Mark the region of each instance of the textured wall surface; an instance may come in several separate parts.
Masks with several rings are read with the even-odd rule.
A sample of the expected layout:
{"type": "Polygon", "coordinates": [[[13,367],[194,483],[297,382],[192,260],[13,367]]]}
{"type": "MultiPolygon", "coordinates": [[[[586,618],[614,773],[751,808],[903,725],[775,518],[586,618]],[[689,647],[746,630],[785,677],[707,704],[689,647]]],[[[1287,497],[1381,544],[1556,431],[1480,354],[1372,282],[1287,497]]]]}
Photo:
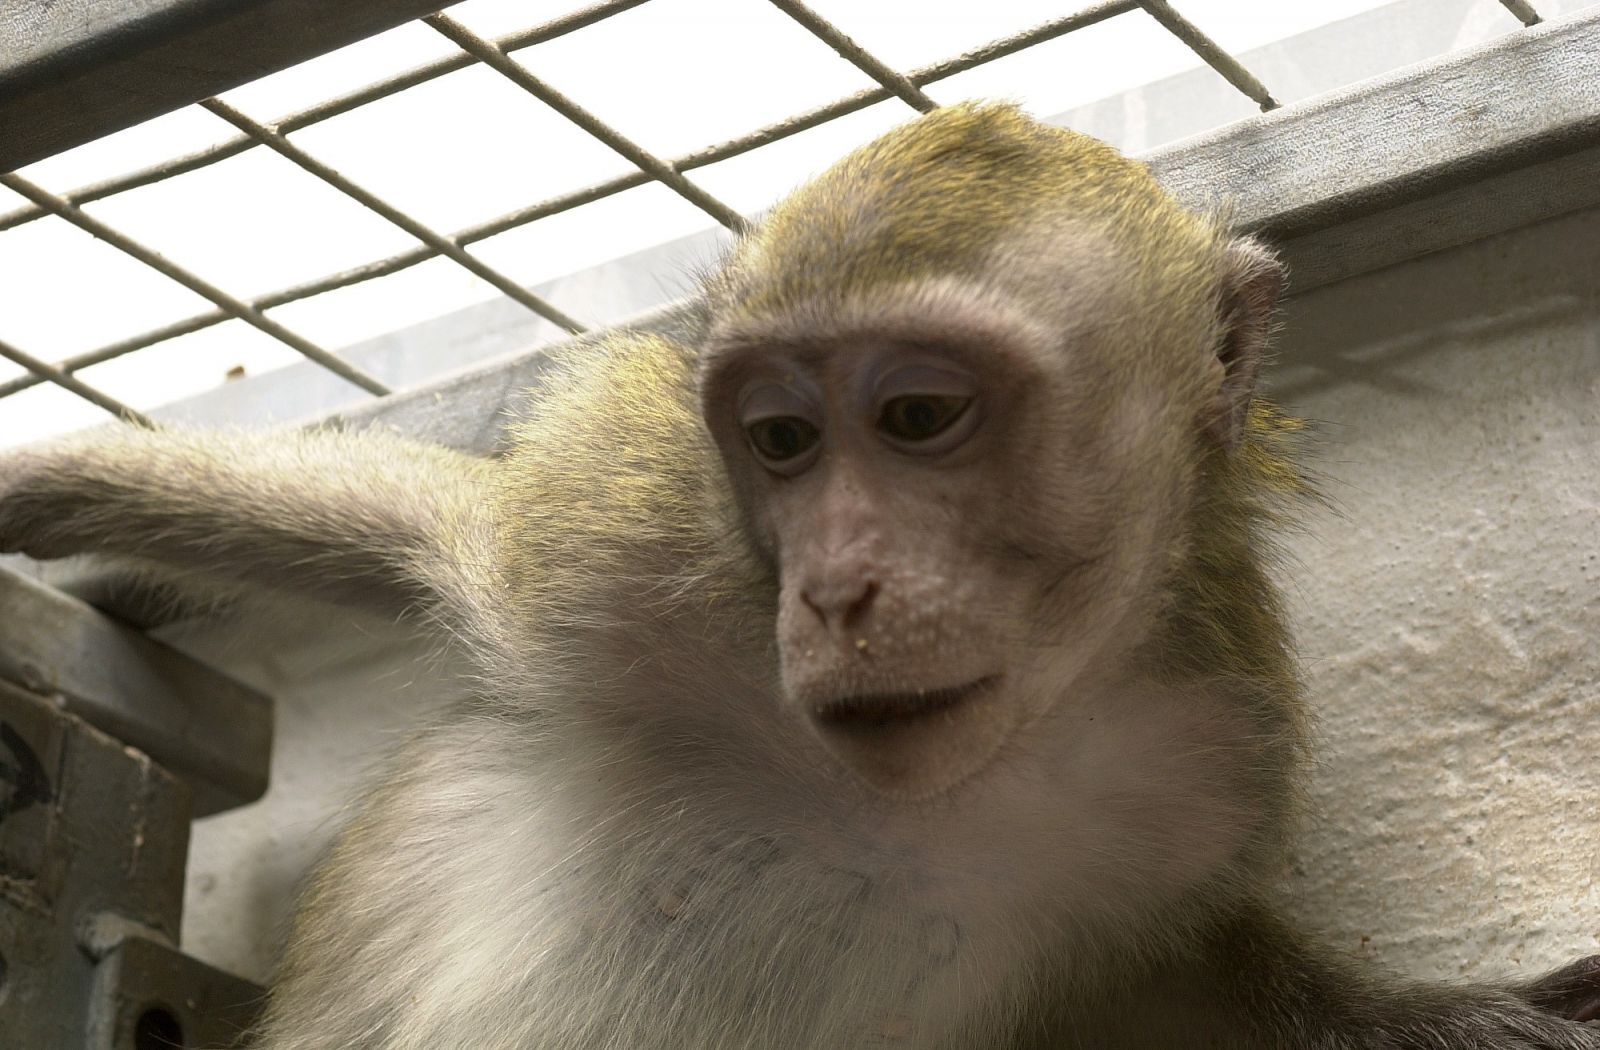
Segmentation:
{"type": "MultiPolygon", "coordinates": [[[[1287,886],[1297,913],[1340,945],[1420,976],[1490,975],[1545,967],[1600,949],[1600,769],[1594,730],[1600,725],[1600,211],[1568,217],[1312,291],[1288,307],[1273,392],[1293,410],[1319,420],[1320,466],[1333,509],[1314,512],[1289,545],[1295,563],[1286,572],[1320,724],[1321,749],[1306,833],[1287,886]]],[[[217,628],[189,628],[181,642],[216,657],[282,698],[272,788],[262,803],[196,823],[184,937],[189,951],[250,977],[266,978],[294,882],[326,840],[364,769],[414,713],[462,686],[432,661],[415,662],[427,647],[385,627],[302,622],[246,639],[217,628]]]]}
{"type": "Polygon", "coordinates": [[[1588,211],[1316,290],[1288,309],[1275,393],[1295,411],[1322,421],[1320,466],[1333,504],[1294,539],[1293,608],[1323,735],[1313,813],[1291,884],[1301,913],[1340,942],[1420,975],[1488,975],[1600,951],[1600,490],[1600,213],[1588,211]]]}

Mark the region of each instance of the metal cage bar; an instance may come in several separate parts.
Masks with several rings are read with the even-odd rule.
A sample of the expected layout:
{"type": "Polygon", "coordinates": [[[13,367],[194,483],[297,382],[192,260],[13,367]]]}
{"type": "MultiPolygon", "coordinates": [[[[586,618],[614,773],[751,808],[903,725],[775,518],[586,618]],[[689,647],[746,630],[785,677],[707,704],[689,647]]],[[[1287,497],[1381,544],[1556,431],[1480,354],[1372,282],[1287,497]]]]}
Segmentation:
{"type": "Polygon", "coordinates": [[[729,229],[742,230],[746,224],[738,212],[689,181],[668,162],[657,157],[606,124],[510,58],[503,49],[474,33],[458,22],[442,14],[427,16],[423,21],[463,49],[580,127],[598,140],[729,229]]]}
{"type": "Polygon", "coordinates": [[[842,57],[919,112],[928,112],[938,105],[907,77],[891,69],[826,20],[798,0],[769,0],[774,6],[830,47],[842,57]]]}
{"type": "Polygon", "coordinates": [[[259,142],[429,246],[435,252],[446,257],[492,285],[509,297],[571,332],[583,331],[585,326],[497,270],[468,253],[450,237],[441,234],[311,156],[276,130],[259,123],[219,99],[212,98],[199,103],[203,108],[231,124],[259,142]]]}
{"type": "Polygon", "coordinates": [[[126,0],[117,3],[88,0],[8,0],[0,6],[0,172],[17,168],[378,33],[439,9],[455,0],[365,0],[330,3],[325,0],[126,0]]]}
{"type": "MultiPolygon", "coordinates": [[[[914,87],[960,73],[1137,8],[1139,0],[1103,0],[1097,4],[994,41],[906,75],[914,87]]],[[[476,58],[464,52],[426,64],[272,121],[271,125],[286,135],[474,64],[476,58]]],[[[250,149],[259,143],[243,134],[198,151],[63,192],[62,198],[80,206],[208,166],[250,149]]],[[[493,43],[507,53],[562,36],[643,4],[649,0],[608,0],[530,29],[496,38],[493,43]]],[[[890,91],[874,89],[840,101],[860,104],[834,111],[825,106],[790,120],[803,120],[816,113],[818,118],[794,131],[804,130],[890,97],[890,91]]],[[[0,215],[0,232],[51,214],[46,209],[26,205],[0,215]]],[[[785,120],[746,137],[759,144],[785,137],[756,138],[790,122],[785,120]]]]}
{"type": "Polygon", "coordinates": [[[1540,23],[1543,19],[1527,0],[1501,0],[1502,5],[1520,20],[1526,28],[1540,23]]]}
{"type": "MultiPolygon", "coordinates": [[[[473,65],[477,60],[464,52],[457,52],[287,115],[271,123],[281,133],[290,134],[473,65]]],[[[82,205],[199,169],[237,155],[259,144],[247,135],[241,135],[197,151],[79,187],[60,194],[65,200],[82,205]]],[[[509,53],[557,38],[643,4],[649,0],[606,0],[522,31],[498,37],[494,43],[509,53]]],[[[51,214],[46,210],[28,205],[0,215],[0,232],[51,214]]]]}
{"type": "Polygon", "coordinates": [[[140,412],[54,366],[29,355],[0,339],[0,356],[8,359],[35,374],[43,381],[48,381],[114,415],[149,429],[156,429],[154,421],[140,412]]]}
{"type": "Polygon", "coordinates": [[[1178,38],[1208,65],[1254,102],[1265,112],[1278,106],[1264,85],[1236,60],[1180,14],[1165,0],[1140,0],[1140,6],[1164,28],[1178,38]]]}
{"type": "MultiPolygon", "coordinates": [[[[895,97],[921,112],[935,107],[924,86],[1140,8],[1264,111],[1279,105],[1265,86],[1239,62],[1176,11],[1168,0],[1107,0],[930,65],[902,73],[885,64],[799,0],[770,0],[778,10],[874,80],[877,85],[737,137],[676,158],[657,157],[571,100],[510,57],[511,52],[570,33],[639,6],[648,0],[604,0],[519,32],[487,40],[444,14],[425,15],[422,21],[461,48],[460,52],[416,67],[266,124],[215,98],[199,104],[241,131],[241,135],[189,154],[53,195],[16,175],[0,176],[0,182],[22,194],[30,203],[0,216],[0,231],[54,214],[93,234],[210,300],[217,308],[48,364],[16,350],[6,356],[23,364],[29,373],[0,384],[0,399],[43,382],[55,382],[128,419],[133,411],[72,378],[73,372],[233,319],[243,320],[339,376],[379,396],[389,392],[379,381],[265,316],[265,310],[395,273],[435,257],[446,256],[531,310],[571,332],[581,331],[581,323],[465,250],[470,244],[648,183],[659,181],[722,225],[737,232],[746,224],[737,212],[684,176],[686,171],[727,160],[895,97]],[[453,232],[434,230],[313,157],[287,139],[288,134],[476,63],[487,65],[627,159],[637,170],[548,199],[453,232]],[[245,300],[236,298],[79,210],[81,205],[210,165],[259,145],[266,146],[416,238],[418,247],[245,300]]],[[[1526,0],[1500,0],[1526,26],[1541,20],[1526,0]]]]}
{"type": "MultiPolygon", "coordinates": [[[[1104,0],[1098,4],[1009,35],[905,74],[918,87],[940,81],[1139,8],[1138,0],[1104,0]]],[[[895,97],[887,88],[881,86],[864,90],[763,127],[755,131],[666,162],[684,172],[732,158],[895,97]]],[[[465,246],[648,183],[651,176],[637,170],[522,208],[447,235],[458,245],[465,246]]],[[[265,310],[390,275],[439,256],[431,246],[422,246],[256,297],[248,301],[256,310],[265,310]]],[[[57,366],[68,374],[174,338],[213,326],[232,317],[223,310],[203,313],[63,359],[57,366]]],[[[45,381],[41,376],[24,375],[0,384],[0,399],[45,381]]],[[[296,118],[292,116],[277,125],[283,133],[296,118]]],[[[589,14],[613,5],[598,5],[579,14],[589,14]]],[[[628,7],[645,1],[629,0],[628,7]]],[[[108,192],[85,200],[112,195],[108,192]]]]}
{"type": "Polygon", "coordinates": [[[269,318],[253,306],[236,298],[192,272],[174,263],[147,247],[16,174],[0,174],[0,183],[52,212],[80,229],[105,242],[211,301],[231,317],[241,320],[283,343],[342,378],[376,395],[389,394],[389,388],[374,377],[269,318]]]}

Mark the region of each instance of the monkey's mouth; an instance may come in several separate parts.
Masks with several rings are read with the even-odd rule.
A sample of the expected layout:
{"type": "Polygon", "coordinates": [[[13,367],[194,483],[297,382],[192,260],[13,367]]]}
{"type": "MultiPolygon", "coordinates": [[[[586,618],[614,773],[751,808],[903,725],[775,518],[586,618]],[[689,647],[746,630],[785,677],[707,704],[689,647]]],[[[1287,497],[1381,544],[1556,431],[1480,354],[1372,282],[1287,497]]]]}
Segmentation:
{"type": "Polygon", "coordinates": [[[946,688],[890,693],[877,693],[846,695],[821,702],[814,706],[813,714],[818,723],[830,729],[861,733],[899,728],[951,711],[990,689],[998,679],[999,675],[989,675],[961,685],[946,688]]]}
{"type": "Polygon", "coordinates": [[[956,686],[891,692],[862,692],[814,698],[805,709],[821,742],[866,784],[887,797],[905,801],[921,800],[954,789],[989,763],[1016,723],[1020,706],[1004,686],[1003,674],[990,674],[956,686]]]}

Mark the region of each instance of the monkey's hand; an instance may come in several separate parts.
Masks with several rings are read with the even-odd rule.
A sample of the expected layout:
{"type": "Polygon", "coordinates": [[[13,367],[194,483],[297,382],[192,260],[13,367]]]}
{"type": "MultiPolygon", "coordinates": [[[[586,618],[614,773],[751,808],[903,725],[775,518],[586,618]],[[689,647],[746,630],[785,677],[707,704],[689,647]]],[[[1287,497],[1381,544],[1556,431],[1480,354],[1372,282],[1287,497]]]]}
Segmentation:
{"type": "Polygon", "coordinates": [[[1589,1024],[1600,1012],[1600,956],[1584,959],[1529,982],[1508,987],[1400,982],[1364,970],[1357,962],[1300,935],[1268,910],[1258,909],[1241,912],[1229,926],[1221,928],[1211,956],[1219,982],[1204,996],[1205,1005],[1254,1028],[1248,1038],[1234,1032],[1207,1045],[1332,1050],[1600,1050],[1600,1024],[1589,1024]]]}
{"type": "MultiPolygon", "coordinates": [[[[1452,1033],[1436,1045],[1442,1050],[1542,1050],[1600,1050],[1600,1026],[1571,1018],[1552,1015],[1536,1010],[1533,1016],[1523,1016],[1511,1011],[1496,1011],[1491,1018],[1469,1030],[1452,1033]]],[[[1419,1043],[1419,1046],[1433,1046],[1433,1043],[1419,1043]]]]}
{"type": "Polygon", "coordinates": [[[1600,1023],[1590,1024],[1600,1013],[1600,960],[1599,956],[1584,959],[1527,983],[1506,988],[1479,986],[1418,986],[1377,990],[1370,1001],[1355,1003],[1356,1029],[1364,1033],[1355,1046],[1412,1050],[1600,1050],[1600,1023]]]}
{"type": "Polygon", "coordinates": [[[0,454],[0,550],[49,559],[88,551],[135,557],[143,563],[244,583],[310,591],[330,598],[390,609],[428,597],[443,586],[442,575],[463,560],[457,552],[474,549],[480,489],[489,469],[486,461],[376,433],[303,432],[266,434],[181,431],[155,433],[129,428],[94,441],[72,440],[0,454]]]}
{"type": "Polygon", "coordinates": [[[1600,954],[1584,958],[1513,989],[1514,993],[1537,1008],[1560,1017],[1577,1022],[1600,1022],[1600,954]]]}
{"type": "Polygon", "coordinates": [[[1600,1010],[1600,957],[1589,957],[1527,983],[1508,987],[1434,985],[1371,987],[1370,998],[1355,997],[1346,1020],[1360,1037],[1331,1045],[1392,1050],[1600,1050],[1600,1024],[1590,1024],[1600,1010]]]}
{"type": "Polygon", "coordinates": [[[1561,980],[1574,966],[1505,994],[1486,989],[1449,989],[1433,1002],[1405,1003],[1406,996],[1401,997],[1401,1009],[1388,1015],[1401,1023],[1381,1025],[1387,1039],[1378,1041],[1374,1046],[1414,1048],[1418,1050],[1600,1050],[1600,1024],[1584,1023],[1594,1012],[1593,962],[1588,959],[1576,966],[1590,965],[1590,981],[1586,991],[1580,983],[1561,980]],[[1534,994],[1547,995],[1545,1002],[1534,1001],[1534,994]]]}

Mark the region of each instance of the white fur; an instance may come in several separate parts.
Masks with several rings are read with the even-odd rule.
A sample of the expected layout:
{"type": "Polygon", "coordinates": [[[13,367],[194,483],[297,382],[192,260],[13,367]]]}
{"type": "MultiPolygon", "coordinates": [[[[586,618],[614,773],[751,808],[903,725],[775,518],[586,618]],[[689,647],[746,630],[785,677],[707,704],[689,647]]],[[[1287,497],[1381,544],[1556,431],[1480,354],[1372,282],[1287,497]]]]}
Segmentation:
{"type": "Polygon", "coordinates": [[[1034,994],[1042,957],[1089,956],[1107,930],[1121,934],[1227,864],[1248,827],[1249,808],[1217,764],[1218,747],[1242,734],[1217,701],[1124,683],[1066,698],[1010,742],[1004,758],[953,795],[925,803],[893,803],[864,790],[806,735],[777,696],[741,680],[732,692],[661,691],[661,683],[693,676],[649,658],[606,688],[548,681],[546,695],[572,696],[542,720],[476,711],[422,734],[398,760],[399,789],[383,792],[359,827],[401,829],[393,841],[355,851],[339,870],[340,918],[359,920],[326,947],[339,970],[298,975],[318,988],[293,988],[267,1048],[278,1050],[343,1047],[581,1050],[746,1048],[808,1050],[862,1047],[969,1050],[999,1046],[1034,994]]]}

